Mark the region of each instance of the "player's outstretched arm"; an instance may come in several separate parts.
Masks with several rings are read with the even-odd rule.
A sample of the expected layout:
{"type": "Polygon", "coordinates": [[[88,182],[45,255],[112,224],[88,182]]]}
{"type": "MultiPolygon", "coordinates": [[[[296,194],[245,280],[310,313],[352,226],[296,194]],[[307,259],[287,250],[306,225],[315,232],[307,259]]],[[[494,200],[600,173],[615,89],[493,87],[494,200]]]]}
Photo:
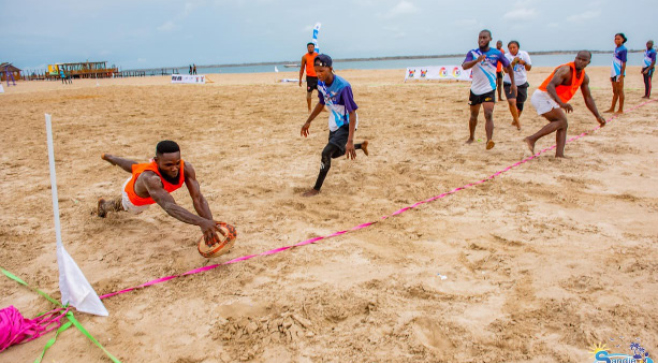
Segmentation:
{"type": "Polygon", "coordinates": [[[589,78],[587,73],[583,82],[581,86],[581,91],[584,97],[585,102],[587,107],[590,111],[597,119],[597,120],[601,126],[605,126],[606,122],[605,117],[601,116],[598,110],[589,88],[589,78]]]}
{"type": "Polygon", "coordinates": [[[204,218],[196,215],[190,212],[184,208],[176,204],[174,199],[162,186],[159,176],[154,174],[146,176],[145,185],[151,198],[171,216],[182,222],[199,226],[204,234],[205,241],[219,241],[216,232],[221,232],[218,226],[213,220],[204,218]]]}
{"type": "Polygon", "coordinates": [[[302,127],[300,132],[301,136],[307,137],[309,134],[309,130],[311,123],[322,111],[325,105],[319,102],[318,103],[313,110],[305,123],[302,127]]]}
{"type": "Polygon", "coordinates": [[[305,68],[306,62],[306,55],[303,55],[301,61],[301,65],[299,73],[299,87],[301,87],[302,83],[302,79],[305,68]]]}
{"type": "Polygon", "coordinates": [[[101,158],[106,161],[113,165],[118,166],[119,166],[124,170],[129,173],[132,173],[132,165],[136,164],[138,163],[132,160],[126,159],[125,159],[108,154],[103,154],[102,153],[101,158]]]}
{"type": "Polygon", "coordinates": [[[346,155],[348,159],[355,160],[356,156],[355,148],[353,142],[353,138],[355,133],[356,123],[356,113],[357,112],[353,111],[349,113],[349,131],[348,138],[346,146],[346,155]]]}
{"type": "Polygon", "coordinates": [[[191,164],[185,161],[184,172],[185,182],[193,202],[194,207],[198,215],[206,219],[214,220],[207,201],[201,192],[199,183],[196,178],[195,170],[191,164]]]}

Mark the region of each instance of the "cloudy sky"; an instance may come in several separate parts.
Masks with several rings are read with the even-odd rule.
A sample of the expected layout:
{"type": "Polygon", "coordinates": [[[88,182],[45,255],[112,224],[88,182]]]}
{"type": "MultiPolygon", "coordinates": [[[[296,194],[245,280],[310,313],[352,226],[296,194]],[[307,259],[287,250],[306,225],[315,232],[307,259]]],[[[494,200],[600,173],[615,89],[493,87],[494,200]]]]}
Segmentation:
{"type": "Polygon", "coordinates": [[[320,43],[322,51],[336,58],[447,54],[462,53],[477,46],[478,31],[486,27],[493,32],[494,39],[519,40],[523,49],[530,51],[591,49],[596,50],[612,50],[615,32],[625,32],[629,39],[627,46],[632,49],[642,49],[647,39],[658,38],[657,18],[658,0],[615,1],[611,0],[520,0],[479,1],[373,0],[297,1],[285,0],[114,0],[110,1],[68,0],[49,1],[29,0],[1,0],[3,12],[0,30],[4,36],[0,54],[0,62],[8,61],[23,69],[45,68],[46,63],[106,60],[124,69],[212,64],[297,60],[302,56],[316,22],[321,22],[320,43]]]}

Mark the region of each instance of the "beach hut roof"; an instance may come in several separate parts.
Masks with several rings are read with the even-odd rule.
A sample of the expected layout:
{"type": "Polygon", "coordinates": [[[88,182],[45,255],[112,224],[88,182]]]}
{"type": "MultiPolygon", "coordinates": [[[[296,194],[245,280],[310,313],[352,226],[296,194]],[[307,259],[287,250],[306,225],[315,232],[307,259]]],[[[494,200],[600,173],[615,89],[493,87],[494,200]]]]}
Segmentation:
{"type": "Polygon", "coordinates": [[[6,67],[8,67],[8,70],[11,72],[19,72],[23,70],[19,69],[11,64],[12,63],[4,62],[0,64],[0,71],[4,72],[6,67]]]}

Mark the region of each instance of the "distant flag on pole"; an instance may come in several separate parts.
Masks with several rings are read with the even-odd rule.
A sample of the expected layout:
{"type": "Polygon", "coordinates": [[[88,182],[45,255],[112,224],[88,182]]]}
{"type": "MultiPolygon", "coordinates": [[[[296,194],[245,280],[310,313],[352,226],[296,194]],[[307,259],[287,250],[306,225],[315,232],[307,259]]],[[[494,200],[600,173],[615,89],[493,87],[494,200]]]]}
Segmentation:
{"type": "Polygon", "coordinates": [[[276,65],[274,68],[274,69],[277,74],[279,71],[276,65]]]}
{"type": "Polygon", "coordinates": [[[318,43],[318,37],[321,26],[321,23],[319,22],[317,23],[316,23],[313,29],[312,41],[315,46],[315,50],[319,55],[320,51],[318,43]]]}

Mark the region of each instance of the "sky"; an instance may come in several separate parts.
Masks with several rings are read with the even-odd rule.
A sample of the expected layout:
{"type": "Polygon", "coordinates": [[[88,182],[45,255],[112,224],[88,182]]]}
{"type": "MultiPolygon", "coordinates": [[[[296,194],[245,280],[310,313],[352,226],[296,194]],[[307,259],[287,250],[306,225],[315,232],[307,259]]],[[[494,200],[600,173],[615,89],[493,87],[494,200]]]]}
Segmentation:
{"type": "Polygon", "coordinates": [[[623,31],[629,39],[628,49],[643,49],[648,39],[658,38],[658,0],[556,0],[552,1],[526,0],[471,1],[379,0],[294,1],[290,0],[114,0],[110,1],[70,0],[47,1],[33,0],[0,0],[0,9],[13,9],[2,16],[0,31],[5,36],[0,51],[0,62],[11,62],[20,69],[44,69],[47,64],[86,61],[107,61],[124,69],[130,69],[186,66],[192,63],[199,65],[249,63],[275,61],[298,61],[304,53],[315,23],[320,22],[319,44],[321,51],[337,59],[413,55],[465,54],[469,49],[476,48],[478,32],[483,28],[491,29],[494,40],[518,40],[523,50],[612,50],[614,34],[623,31]]]}

